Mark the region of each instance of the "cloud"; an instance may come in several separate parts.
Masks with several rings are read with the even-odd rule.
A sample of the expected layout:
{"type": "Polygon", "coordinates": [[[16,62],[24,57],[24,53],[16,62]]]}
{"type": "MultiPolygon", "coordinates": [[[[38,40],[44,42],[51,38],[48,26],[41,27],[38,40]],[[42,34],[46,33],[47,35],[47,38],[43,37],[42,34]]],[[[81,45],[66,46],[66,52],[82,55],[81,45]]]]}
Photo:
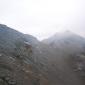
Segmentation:
{"type": "Polygon", "coordinates": [[[85,21],[85,5],[84,7],[85,1],[83,0],[0,0],[0,23],[2,23],[7,25],[11,27],[24,33],[29,33],[35,36],[40,39],[42,39],[46,37],[48,37],[57,32],[57,31],[69,29],[82,35],[84,35],[85,27],[84,23],[85,21]]]}

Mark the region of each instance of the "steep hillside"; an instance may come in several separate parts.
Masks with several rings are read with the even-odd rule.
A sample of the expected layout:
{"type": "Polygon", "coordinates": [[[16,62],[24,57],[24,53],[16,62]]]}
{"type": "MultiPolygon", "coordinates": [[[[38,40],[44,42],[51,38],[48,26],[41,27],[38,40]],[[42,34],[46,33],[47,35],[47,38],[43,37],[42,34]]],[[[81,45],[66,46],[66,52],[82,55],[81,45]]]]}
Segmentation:
{"type": "Polygon", "coordinates": [[[10,28],[5,25],[0,24],[0,85],[85,85],[85,39],[81,37],[80,36],[68,31],[60,34],[56,34],[50,38],[42,41],[42,42],[39,41],[34,37],[30,35],[24,34],[10,28]]]}
{"type": "Polygon", "coordinates": [[[4,25],[0,24],[0,85],[40,85],[41,82],[41,85],[45,85],[46,82],[46,85],[47,85],[47,80],[46,80],[38,69],[38,67],[36,63],[34,61],[35,58],[33,58],[37,55],[33,55],[35,50],[34,50],[37,45],[39,42],[36,38],[30,35],[26,35],[19,32],[8,27],[4,25]]]}
{"type": "Polygon", "coordinates": [[[85,57],[85,39],[81,37],[80,36],[75,34],[71,32],[66,31],[66,32],[60,34],[56,34],[50,38],[42,41],[42,42],[50,47],[51,47],[53,56],[52,56],[48,58],[51,64],[50,69],[54,72],[52,72],[51,71],[50,76],[51,74],[55,76],[51,77],[53,78],[55,83],[57,84],[58,82],[58,85],[84,85],[85,83],[84,81],[85,77],[84,79],[85,72],[84,67],[85,69],[85,63],[84,65],[85,61],[84,59],[85,57]]]}

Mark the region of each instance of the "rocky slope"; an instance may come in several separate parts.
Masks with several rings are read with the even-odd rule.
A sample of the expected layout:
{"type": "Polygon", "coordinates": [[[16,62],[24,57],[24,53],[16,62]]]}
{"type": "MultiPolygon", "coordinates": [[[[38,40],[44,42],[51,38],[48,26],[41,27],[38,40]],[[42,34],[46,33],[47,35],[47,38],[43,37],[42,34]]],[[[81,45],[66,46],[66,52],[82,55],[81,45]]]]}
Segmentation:
{"type": "Polygon", "coordinates": [[[65,32],[60,34],[56,34],[50,38],[42,41],[43,42],[40,42],[34,37],[30,35],[23,34],[17,31],[10,28],[5,25],[0,24],[0,85],[85,85],[85,39],[71,32],[65,32]]]}
{"type": "Polygon", "coordinates": [[[35,49],[35,48],[39,42],[36,38],[30,35],[26,35],[21,33],[6,26],[1,24],[0,27],[0,85],[40,85],[40,84],[43,80],[43,83],[41,85],[45,85],[46,80],[38,69],[38,67],[36,63],[35,64],[34,59],[37,59],[32,57],[36,57],[33,55],[34,51],[33,49],[35,49]]]}
{"type": "MultiPolygon", "coordinates": [[[[84,71],[85,67],[85,39],[81,37],[80,36],[73,33],[69,31],[67,31],[65,32],[60,34],[56,34],[50,38],[47,39],[42,41],[44,43],[52,48],[53,57],[52,55],[50,59],[49,57],[50,62],[48,63],[51,63],[53,66],[52,71],[53,69],[52,76],[54,73],[53,79],[56,81],[54,81],[55,83],[53,85],[56,83],[57,84],[58,82],[58,85],[84,85],[85,83],[84,81],[85,77],[84,79],[85,75],[84,77],[85,73],[85,69],[84,71]]],[[[51,65],[50,68],[52,67],[51,65]]]]}

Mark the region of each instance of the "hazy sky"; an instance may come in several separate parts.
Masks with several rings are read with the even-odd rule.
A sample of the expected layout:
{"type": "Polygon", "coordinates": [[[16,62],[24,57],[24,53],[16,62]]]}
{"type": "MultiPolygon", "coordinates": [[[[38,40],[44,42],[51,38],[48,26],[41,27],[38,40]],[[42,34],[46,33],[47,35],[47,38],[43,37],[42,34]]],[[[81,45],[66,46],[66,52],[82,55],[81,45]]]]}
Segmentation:
{"type": "Polygon", "coordinates": [[[48,37],[59,31],[60,31],[64,30],[69,29],[82,35],[85,35],[85,5],[84,7],[85,3],[85,0],[0,0],[0,23],[5,24],[11,27],[24,33],[33,35],[37,37],[39,39],[43,39],[48,37]]]}

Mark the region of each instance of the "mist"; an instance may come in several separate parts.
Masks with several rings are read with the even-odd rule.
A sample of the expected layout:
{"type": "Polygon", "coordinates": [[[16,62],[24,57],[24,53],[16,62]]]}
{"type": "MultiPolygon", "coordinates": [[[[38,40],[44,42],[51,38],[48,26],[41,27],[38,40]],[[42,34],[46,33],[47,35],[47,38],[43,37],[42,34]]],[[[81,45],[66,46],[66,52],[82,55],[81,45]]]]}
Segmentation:
{"type": "Polygon", "coordinates": [[[80,35],[85,36],[85,23],[84,25],[85,19],[85,1],[83,0],[42,0],[10,0],[0,0],[0,22],[1,24],[5,24],[10,27],[15,29],[26,34],[30,34],[36,37],[40,40],[47,38],[51,36],[57,32],[66,31],[64,30],[69,30],[74,32],[80,35]]]}
{"type": "Polygon", "coordinates": [[[0,85],[85,85],[85,23],[85,0],[0,0],[0,85]]]}

